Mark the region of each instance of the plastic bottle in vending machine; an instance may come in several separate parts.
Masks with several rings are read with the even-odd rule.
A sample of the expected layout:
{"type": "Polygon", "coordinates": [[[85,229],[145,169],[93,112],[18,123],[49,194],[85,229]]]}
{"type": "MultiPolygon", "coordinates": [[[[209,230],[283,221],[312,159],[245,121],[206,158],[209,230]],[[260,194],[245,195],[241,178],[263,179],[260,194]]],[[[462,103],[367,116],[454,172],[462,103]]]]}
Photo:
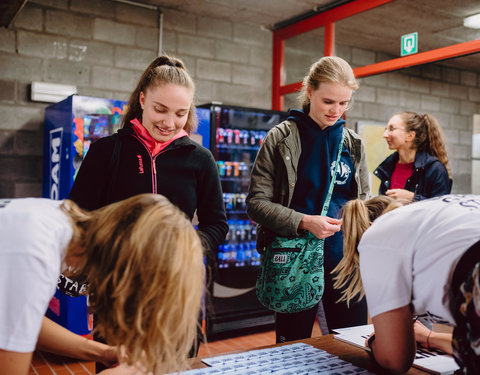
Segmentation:
{"type": "Polygon", "coordinates": [[[263,143],[263,141],[266,136],[267,132],[265,131],[260,131],[259,134],[259,145],[262,145],[263,143]]]}
{"type": "Polygon", "coordinates": [[[258,133],[254,130],[250,130],[249,133],[250,134],[249,141],[249,145],[251,146],[255,146],[256,144],[256,133],[258,133]]]}
{"type": "Polygon", "coordinates": [[[235,129],[233,130],[234,138],[234,143],[238,145],[241,143],[241,139],[240,134],[241,136],[241,131],[239,129],[235,129]]]}
{"type": "Polygon", "coordinates": [[[248,145],[249,139],[249,134],[248,130],[242,130],[240,134],[241,144],[244,145],[248,145]]]}
{"type": "Polygon", "coordinates": [[[219,169],[219,174],[221,177],[225,176],[226,172],[225,168],[225,164],[224,161],[217,161],[218,171],[219,169]]]}
{"type": "Polygon", "coordinates": [[[231,129],[225,129],[226,141],[227,144],[232,144],[233,142],[233,130],[231,129]]]}
{"type": "Polygon", "coordinates": [[[217,128],[216,135],[217,144],[221,144],[225,143],[224,134],[224,129],[222,128],[217,128]]]}

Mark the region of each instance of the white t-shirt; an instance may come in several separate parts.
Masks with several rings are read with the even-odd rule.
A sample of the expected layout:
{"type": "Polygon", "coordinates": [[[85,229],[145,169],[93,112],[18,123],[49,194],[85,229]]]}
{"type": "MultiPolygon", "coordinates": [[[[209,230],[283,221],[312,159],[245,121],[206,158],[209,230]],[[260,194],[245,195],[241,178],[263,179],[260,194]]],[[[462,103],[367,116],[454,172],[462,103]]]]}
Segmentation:
{"type": "Polygon", "coordinates": [[[65,250],[72,236],[72,227],[68,217],[58,208],[61,202],[46,199],[32,198],[26,199],[0,200],[0,349],[18,352],[32,352],[35,348],[41,326],[42,319],[47,309],[50,300],[55,292],[58,277],[65,250]]]}
{"type": "Polygon", "coordinates": [[[453,324],[454,320],[449,310],[449,302],[448,293],[454,269],[459,259],[468,248],[480,240],[480,196],[468,195],[448,195],[414,203],[380,216],[364,234],[358,246],[360,257],[360,271],[371,317],[412,303],[415,315],[428,313],[443,319],[453,324]]]}

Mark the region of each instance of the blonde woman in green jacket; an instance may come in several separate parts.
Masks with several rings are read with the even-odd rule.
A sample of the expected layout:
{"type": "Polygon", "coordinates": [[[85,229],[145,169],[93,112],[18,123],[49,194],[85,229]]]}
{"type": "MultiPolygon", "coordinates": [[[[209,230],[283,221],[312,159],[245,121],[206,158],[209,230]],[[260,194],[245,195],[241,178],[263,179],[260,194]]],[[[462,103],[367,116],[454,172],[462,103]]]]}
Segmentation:
{"type": "MultiPolygon", "coordinates": [[[[342,239],[340,213],[341,206],[348,200],[356,198],[366,199],[371,193],[364,144],[356,133],[346,127],[343,149],[327,216],[319,216],[335,165],[335,159],[345,122],[341,118],[347,108],[354,90],[359,87],[351,68],[345,60],[337,57],[324,57],[311,66],[309,74],[305,77],[300,98],[303,110],[291,110],[288,119],[269,131],[257,156],[251,175],[251,182],[247,199],[247,214],[260,225],[257,241],[257,248],[260,253],[274,236],[296,236],[307,230],[318,238],[326,238],[324,251],[325,287],[323,302],[328,325],[330,329],[366,323],[367,316],[366,303],[351,304],[350,309],[344,304],[336,304],[341,294],[333,289],[330,272],[342,258],[342,239]]],[[[318,306],[298,313],[276,313],[276,341],[281,342],[310,337],[318,306]]]]}

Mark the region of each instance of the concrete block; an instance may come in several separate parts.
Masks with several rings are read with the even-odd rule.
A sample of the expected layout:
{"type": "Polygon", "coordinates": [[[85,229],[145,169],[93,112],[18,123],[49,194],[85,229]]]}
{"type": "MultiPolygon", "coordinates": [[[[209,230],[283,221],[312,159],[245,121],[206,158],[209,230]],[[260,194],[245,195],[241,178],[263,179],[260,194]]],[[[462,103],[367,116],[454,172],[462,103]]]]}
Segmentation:
{"type": "Polygon", "coordinates": [[[131,93],[131,91],[114,91],[112,97],[112,99],[127,101],[129,100],[131,93]]]}
{"type": "Polygon", "coordinates": [[[194,15],[169,9],[162,9],[163,15],[163,24],[164,30],[175,31],[192,34],[196,34],[196,23],[197,21],[194,15]]]}
{"type": "Polygon", "coordinates": [[[246,24],[234,23],[233,26],[233,41],[237,43],[249,44],[253,45],[266,46],[268,45],[272,38],[272,33],[268,30],[264,29],[257,25],[250,25],[246,24]]]}
{"type": "Polygon", "coordinates": [[[82,63],[66,62],[54,60],[49,60],[45,62],[45,77],[46,81],[50,82],[70,84],[77,85],[86,85],[90,83],[90,67],[82,63]]]}
{"type": "Polygon", "coordinates": [[[214,83],[210,81],[200,80],[196,80],[195,83],[196,87],[194,100],[197,106],[198,105],[208,103],[212,101],[216,100],[214,96],[214,83]]]}
{"type": "Polygon", "coordinates": [[[352,58],[352,47],[350,46],[345,45],[341,44],[336,44],[335,47],[335,55],[342,58],[348,62],[351,62],[352,58]]]}
{"type": "Polygon", "coordinates": [[[14,144],[15,134],[14,130],[0,130],[0,155],[9,155],[13,154],[14,148],[14,144]]]}
{"type": "Polygon", "coordinates": [[[388,75],[389,74],[385,73],[384,74],[380,74],[361,78],[359,79],[360,85],[369,85],[375,87],[387,87],[388,83],[388,75]]]}
{"type": "MultiPolygon", "coordinates": [[[[14,193],[14,184],[13,182],[9,180],[5,180],[4,178],[0,177],[0,198],[15,198],[14,193]]],[[[0,164],[2,164],[2,157],[0,157],[0,164]]]]}
{"type": "Polygon", "coordinates": [[[411,111],[420,111],[421,109],[421,100],[422,96],[418,93],[414,93],[406,91],[400,91],[399,94],[399,100],[398,104],[404,109],[402,110],[411,111]]]}
{"type": "Polygon", "coordinates": [[[351,108],[348,109],[346,113],[347,119],[351,118],[362,118],[364,117],[364,113],[363,108],[364,107],[363,103],[357,102],[359,101],[354,101],[354,102],[351,108]]]}
{"type": "Polygon", "coordinates": [[[468,174],[454,174],[453,176],[453,180],[452,193],[455,194],[467,194],[471,193],[471,172],[468,174]]]}
{"type": "Polygon", "coordinates": [[[464,115],[472,115],[476,113],[477,113],[477,103],[466,101],[461,101],[460,113],[464,115]]]}
{"type": "Polygon", "coordinates": [[[376,89],[374,87],[363,85],[361,85],[358,90],[357,89],[353,95],[355,101],[366,102],[375,102],[376,98],[376,92],[375,94],[376,89]]]}
{"type": "Polygon", "coordinates": [[[16,52],[15,47],[15,31],[4,28],[0,28],[0,50],[1,52],[14,53],[16,52]]]}
{"type": "Polygon", "coordinates": [[[236,84],[247,85],[257,87],[266,87],[266,72],[264,69],[234,64],[232,67],[232,82],[236,84]]]}
{"type": "Polygon", "coordinates": [[[410,86],[410,80],[411,78],[404,74],[396,72],[391,72],[386,74],[387,78],[387,84],[389,88],[402,89],[408,90],[410,86]]]}
{"type": "Polygon", "coordinates": [[[454,113],[458,113],[460,109],[460,101],[456,99],[440,98],[440,105],[441,111],[454,114],[454,113]]]}
{"type": "Polygon", "coordinates": [[[179,54],[183,54],[191,56],[203,57],[208,58],[214,58],[215,54],[215,42],[214,40],[201,37],[192,36],[184,34],[178,34],[177,37],[178,44],[177,47],[179,54]]]}
{"type": "Polygon", "coordinates": [[[215,91],[214,95],[216,99],[214,99],[220,101],[226,104],[244,106],[251,106],[251,101],[250,99],[258,89],[250,86],[238,85],[223,83],[215,83],[215,91]]]}
{"type": "Polygon", "coordinates": [[[429,95],[422,95],[421,100],[421,106],[422,110],[427,112],[432,111],[439,111],[441,107],[440,106],[440,98],[429,95]]]}
{"type": "Polygon", "coordinates": [[[24,7],[19,13],[15,19],[14,24],[14,29],[23,29],[35,31],[41,31],[43,27],[43,10],[39,7],[31,4],[28,2],[24,7]]]}
{"type": "Polygon", "coordinates": [[[14,103],[16,98],[15,81],[7,80],[0,80],[0,101],[4,102],[13,103],[14,103]]]}
{"type": "Polygon", "coordinates": [[[444,128],[442,129],[444,134],[446,143],[450,145],[451,144],[455,144],[459,143],[460,131],[455,129],[446,129],[444,128]]]}
{"type": "Polygon", "coordinates": [[[409,77],[410,83],[410,89],[412,92],[425,93],[430,93],[430,81],[426,79],[415,77],[409,77]]]}
{"type": "Polygon", "coordinates": [[[472,132],[473,124],[473,120],[471,115],[462,115],[456,114],[454,115],[450,115],[451,119],[450,124],[451,124],[453,128],[466,131],[472,132]]]}
{"type": "Polygon", "coordinates": [[[472,87],[468,88],[468,98],[471,102],[472,101],[480,103],[480,89],[476,88],[470,88],[472,87]]]}
{"type": "MultiPolygon", "coordinates": [[[[16,103],[20,105],[22,104],[27,105],[32,105],[31,96],[31,83],[29,82],[18,82],[17,80],[16,85],[16,103]]],[[[36,104],[39,105],[43,105],[41,104],[36,104]]]]}
{"type": "Polygon", "coordinates": [[[467,99],[468,97],[468,88],[464,86],[455,84],[451,84],[453,85],[450,85],[450,93],[451,97],[459,99],[467,99]]]}
{"type": "MultiPolygon", "coordinates": [[[[452,129],[455,128],[451,125],[452,115],[444,112],[434,111],[432,111],[426,112],[436,118],[440,125],[442,129],[452,129]]],[[[416,111],[421,113],[423,113],[420,111],[416,111]]]]}
{"type": "Polygon", "coordinates": [[[471,148],[472,144],[472,132],[468,131],[460,131],[459,134],[459,142],[457,142],[461,145],[470,146],[471,148]]]}
{"type": "Polygon", "coordinates": [[[125,47],[115,46],[114,62],[114,66],[116,67],[132,69],[142,71],[155,59],[156,55],[155,51],[135,48],[125,47]]]}
{"type": "Polygon", "coordinates": [[[0,54],[0,65],[3,69],[0,69],[0,79],[24,81],[28,82],[41,80],[43,79],[42,68],[42,60],[37,58],[30,58],[14,55],[0,54]]]}
{"type": "Polygon", "coordinates": [[[368,65],[375,63],[375,52],[373,51],[366,50],[357,48],[353,47],[355,48],[352,48],[352,58],[350,62],[351,64],[355,64],[359,66],[368,65]]]}
{"type": "Polygon", "coordinates": [[[458,70],[453,68],[441,67],[441,76],[442,80],[452,83],[456,83],[456,84],[460,83],[460,71],[458,70]]]}
{"type": "Polygon", "coordinates": [[[66,59],[67,55],[67,39],[59,35],[49,35],[22,31],[18,31],[18,53],[24,55],[41,57],[49,59],[66,59]]]}
{"type": "Polygon", "coordinates": [[[197,17],[197,35],[209,37],[217,39],[223,39],[232,40],[233,32],[233,26],[232,22],[222,20],[214,18],[208,17],[197,17]]]}
{"type": "Polygon", "coordinates": [[[455,159],[467,159],[472,157],[470,156],[469,155],[469,149],[471,153],[471,144],[468,148],[464,145],[455,144],[449,143],[450,145],[450,151],[451,149],[450,155],[453,155],[455,159]]]}
{"type": "Polygon", "coordinates": [[[5,156],[0,158],[0,169],[2,172],[2,179],[13,181],[33,182],[42,180],[42,166],[43,160],[37,156],[20,156],[16,155],[14,156],[5,156]]]}
{"type": "Polygon", "coordinates": [[[93,88],[91,86],[87,86],[83,87],[79,86],[78,88],[77,86],[78,94],[79,95],[84,96],[97,97],[110,99],[123,100],[115,95],[114,92],[115,91],[93,88]]]}
{"type": "Polygon", "coordinates": [[[136,29],[134,26],[123,23],[119,23],[109,20],[104,19],[96,18],[93,23],[93,38],[96,40],[106,41],[111,43],[113,41],[117,44],[134,45],[135,41],[136,29]]]}
{"type": "Polygon", "coordinates": [[[377,103],[381,104],[392,105],[400,105],[400,91],[391,89],[381,88],[377,88],[377,103]]]}
{"type": "Polygon", "coordinates": [[[141,72],[107,67],[94,66],[92,69],[92,86],[95,88],[111,90],[126,91],[130,92],[134,90],[141,76],[141,72]]]}
{"type": "Polygon", "coordinates": [[[156,28],[158,28],[159,20],[159,13],[155,10],[145,8],[121,3],[115,3],[116,20],[121,22],[138,24],[139,25],[156,28]]]}
{"type": "Polygon", "coordinates": [[[202,79],[207,80],[218,81],[231,82],[232,68],[230,63],[219,62],[212,60],[207,60],[199,59],[197,62],[196,73],[196,77],[202,79]]]}
{"type": "Polygon", "coordinates": [[[460,83],[463,85],[467,86],[476,87],[477,85],[478,76],[477,73],[468,71],[461,71],[460,74],[460,83]]]}
{"type": "Polygon", "coordinates": [[[41,181],[36,183],[15,183],[14,186],[14,197],[16,198],[33,197],[42,197],[42,185],[41,181]]]}
{"type": "Polygon", "coordinates": [[[76,12],[85,13],[89,15],[94,15],[99,17],[112,19],[115,17],[115,13],[113,10],[114,5],[111,1],[107,0],[97,0],[93,1],[89,0],[70,0],[70,10],[76,12]]]}
{"type": "Polygon", "coordinates": [[[458,166],[458,170],[455,172],[461,175],[463,174],[468,175],[470,175],[472,171],[472,167],[471,160],[459,160],[458,166]]]}
{"type": "Polygon", "coordinates": [[[195,78],[196,76],[196,71],[197,59],[194,58],[190,56],[175,56],[177,57],[183,61],[184,65],[192,78],[195,78]]]}
{"type": "Polygon", "coordinates": [[[423,77],[435,80],[440,80],[442,77],[442,70],[440,66],[433,64],[426,64],[428,65],[424,65],[420,66],[420,70],[421,74],[423,77]]]}
{"type": "Polygon", "coordinates": [[[398,112],[398,107],[389,106],[376,103],[363,103],[363,118],[373,121],[385,122],[386,123],[393,113],[398,112]]]}
{"type": "Polygon", "coordinates": [[[163,35],[162,46],[162,53],[166,53],[168,54],[175,55],[177,52],[177,33],[175,32],[170,31],[166,30],[163,30],[162,37],[163,35]]]}
{"type": "Polygon", "coordinates": [[[448,83],[434,80],[430,80],[430,91],[432,95],[439,96],[449,97],[450,95],[450,84],[448,83]]]}
{"type": "Polygon", "coordinates": [[[268,46],[267,48],[255,46],[249,46],[249,55],[248,64],[251,65],[268,69],[271,71],[272,67],[272,47],[268,46]]]}
{"type": "Polygon", "coordinates": [[[215,46],[216,53],[215,55],[217,60],[232,62],[239,64],[244,65],[248,64],[249,60],[249,46],[231,42],[227,41],[216,41],[215,46]]]}
{"type": "Polygon", "coordinates": [[[68,9],[69,1],[67,0],[30,0],[27,2],[42,5],[49,7],[60,9],[68,9]]]}
{"type": "Polygon", "coordinates": [[[114,45],[107,43],[88,40],[76,39],[72,39],[68,46],[68,59],[71,61],[87,63],[98,65],[107,65],[112,66],[114,63],[114,45]]]}
{"type": "Polygon", "coordinates": [[[148,27],[137,27],[135,42],[135,46],[139,48],[149,49],[153,51],[157,52],[158,48],[158,44],[159,32],[158,28],[148,27]]]}
{"type": "Polygon", "coordinates": [[[46,10],[46,19],[45,28],[47,32],[57,34],[64,36],[68,36],[79,37],[89,39],[92,35],[92,17],[88,15],[80,15],[68,12],[53,10],[46,10]]]}
{"type": "Polygon", "coordinates": [[[20,130],[15,133],[14,150],[15,154],[20,155],[30,155],[43,156],[43,131],[32,131],[20,130]]]}
{"type": "Polygon", "coordinates": [[[2,121],[0,124],[0,129],[5,130],[39,130],[43,124],[43,109],[31,106],[0,105],[0,112],[2,115],[2,121]]]}

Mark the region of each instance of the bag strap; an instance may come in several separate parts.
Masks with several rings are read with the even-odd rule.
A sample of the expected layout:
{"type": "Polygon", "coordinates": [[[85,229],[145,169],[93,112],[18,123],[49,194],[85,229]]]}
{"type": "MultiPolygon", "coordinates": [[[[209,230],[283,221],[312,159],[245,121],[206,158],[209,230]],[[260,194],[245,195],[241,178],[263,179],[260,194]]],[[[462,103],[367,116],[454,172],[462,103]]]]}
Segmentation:
{"type": "MultiPolygon", "coordinates": [[[[333,174],[330,183],[326,198],[322,208],[321,215],[321,216],[325,216],[327,214],[332,195],[334,186],[336,179],[338,169],[344,142],[346,129],[343,129],[341,139],[338,148],[337,157],[333,174]]],[[[324,241],[326,239],[319,239],[310,232],[307,232],[309,236],[320,241],[324,241]]]]}

